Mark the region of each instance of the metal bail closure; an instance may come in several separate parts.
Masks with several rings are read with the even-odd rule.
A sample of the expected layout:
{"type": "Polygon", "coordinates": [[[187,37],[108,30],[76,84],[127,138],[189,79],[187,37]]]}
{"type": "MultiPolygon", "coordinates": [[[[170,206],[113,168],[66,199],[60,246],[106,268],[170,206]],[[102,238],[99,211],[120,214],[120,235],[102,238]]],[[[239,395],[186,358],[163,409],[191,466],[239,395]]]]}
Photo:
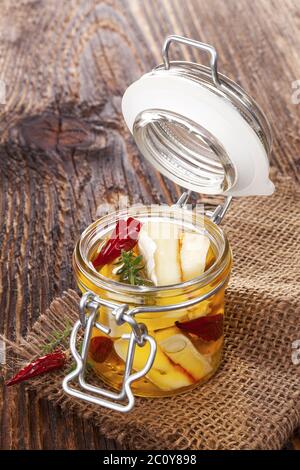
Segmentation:
{"type": "MultiPolygon", "coordinates": [[[[206,216],[210,218],[212,222],[213,222],[218,225],[221,224],[222,221],[232,201],[232,196],[227,196],[222,204],[217,205],[213,210],[208,210],[205,212],[206,216]]],[[[190,190],[182,193],[175,205],[176,206],[180,208],[185,208],[186,205],[191,195],[192,191],[190,190]]]]}
{"type": "Polygon", "coordinates": [[[94,404],[100,405],[113,410],[123,412],[128,412],[133,408],[135,401],[131,388],[131,383],[146,375],[153,365],[157,349],[155,340],[149,336],[145,325],[136,321],[127,304],[122,305],[118,305],[100,298],[91,292],[87,292],[82,298],[80,304],[80,318],[75,324],[72,331],[70,339],[70,350],[76,362],[76,369],[67,375],[63,381],[63,388],[66,393],[72,396],[94,404]],[[89,346],[91,338],[92,329],[96,328],[109,336],[111,330],[97,320],[100,305],[110,309],[112,314],[115,318],[116,324],[120,325],[126,322],[131,326],[131,333],[122,335],[122,338],[128,340],[128,346],[123,381],[121,389],[119,393],[105,389],[87,383],[85,379],[85,375],[89,346]],[[132,369],[135,351],[135,347],[144,347],[148,341],[150,348],[149,356],[143,369],[132,373],[132,369]],[[76,347],[78,334],[82,327],[84,331],[82,350],[80,353],[76,347]],[[76,380],[77,388],[71,387],[71,382],[75,383],[76,380]]]}
{"type": "Polygon", "coordinates": [[[131,383],[141,378],[147,374],[153,365],[156,353],[157,347],[155,339],[148,335],[147,328],[143,323],[138,323],[133,316],[140,313],[149,313],[168,312],[181,309],[187,309],[207,299],[215,294],[226,285],[228,279],[227,277],[211,290],[197,297],[176,304],[161,306],[147,306],[149,305],[138,306],[131,309],[125,304],[121,305],[102,299],[91,292],[84,294],[80,303],[80,318],[75,324],[70,337],[70,350],[76,362],[76,369],[66,376],[62,383],[64,391],[73,397],[117,411],[124,412],[128,412],[133,408],[135,401],[131,388],[131,383]],[[128,346],[123,381],[120,393],[118,393],[89,384],[85,380],[85,371],[89,347],[93,327],[108,335],[110,334],[110,329],[98,321],[97,316],[100,305],[111,310],[111,314],[115,317],[116,324],[120,325],[126,322],[131,326],[131,333],[122,335],[122,338],[128,340],[128,346]],[[144,347],[148,341],[150,350],[144,369],[132,373],[135,350],[136,347],[144,347]],[[82,327],[84,332],[82,351],[78,351],[76,345],[78,333],[82,327]],[[75,388],[69,384],[76,380],[77,387],[75,388]]]}

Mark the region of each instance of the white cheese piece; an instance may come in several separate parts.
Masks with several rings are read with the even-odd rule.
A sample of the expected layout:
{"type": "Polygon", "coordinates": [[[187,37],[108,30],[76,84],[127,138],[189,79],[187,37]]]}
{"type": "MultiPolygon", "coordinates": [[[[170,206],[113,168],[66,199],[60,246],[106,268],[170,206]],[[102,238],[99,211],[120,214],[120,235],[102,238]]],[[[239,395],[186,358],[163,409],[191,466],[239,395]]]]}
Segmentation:
{"type": "Polygon", "coordinates": [[[159,286],[164,285],[169,285],[181,282],[181,274],[179,250],[180,234],[178,226],[165,222],[149,222],[144,225],[140,233],[138,246],[146,262],[147,274],[154,283],[154,284],[159,286]],[[149,243],[151,239],[153,243],[149,243]]]}
{"type": "Polygon", "coordinates": [[[187,281],[201,275],[205,270],[206,262],[206,258],[210,244],[209,238],[204,235],[196,233],[188,232],[184,232],[182,238],[180,257],[183,281],[187,281]]]}
{"type": "Polygon", "coordinates": [[[166,338],[158,342],[163,351],[169,358],[174,363],[179,365],[192,376],[196,381],[201,379],[211,372],[212,368],[208,360],[198,351],[187,337],[181,334],[177,334],[166,338]]]}
{"type": "Polygon", "coordinates": [[[154,257],[157,247],[155,242],[151,239],[146,230],[144,225],[140,232],[138,240],[138,245],[139,253],[143,256],[147,273],[148,278],[157,286],[157,278],[155,270],[155,264],[154,257]]]}
{"type": "MultiPolygon", "coordinates": [[[[175,390],[184,387],[186,387],[194,383],[193,378],[180,368],[172,363],[166,355],[162,352],[161,348],[157,344],[157,350],[154,362],[150,370],[147,375],[147,378],[154,384],[162,390],[167,391],[175,390]]],[[[149,356],[150,351],[150,347],[148,342],[142,347],[136,347],[133,362],[133,369],[139,371],[144,367],[149,356]]],[[[120,339],[114,342],[114,347],[117,354],[124,362],[126,361],[128,346],[128,340],[120,339]]]]}

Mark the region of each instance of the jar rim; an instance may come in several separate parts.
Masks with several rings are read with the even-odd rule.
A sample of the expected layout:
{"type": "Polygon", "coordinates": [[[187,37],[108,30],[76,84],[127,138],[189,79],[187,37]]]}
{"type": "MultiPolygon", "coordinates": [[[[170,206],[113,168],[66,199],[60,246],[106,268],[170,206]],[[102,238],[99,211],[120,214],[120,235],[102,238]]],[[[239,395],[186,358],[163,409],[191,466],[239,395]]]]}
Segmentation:
{"type": "MultiPolygon", "coordinates": [[[[130,216],[135,216],[138,218],[146,217],[149,212],[149,207],[153,210],[153,204],[152,206],[133,206],[129,209],[117,211],[111,213],[98,219],[87,227],[84,231],[76,244],[73,257],[74,267],[80,271],[84,277],[88,279],[95,287],[119,294],[133,294],[137,296],[142,296],[146,294],[151,294],[176,291],[177,289],[181,289],[206,286],[211,281],[215,279],[226,267],[231,259],[231,252],[227,238],[222,229],[213,222],[204,214],[202,219],[205,229],[212,239],[218,238],[221,248],[215,261],[204,273],[197,277],[190,280],[174,284],[161,286],[136,286],[124,283],[108,278],[95,270],[89,264],[89,260],[87,256],[90,245],[91,238],[102,226],[102,233],[105,226],[107,234],[109,233],[118,219],[130,216]]],[[[167,208],[171,209],[173,215],[178,211],[182,214],[195,217],[195,213],[187,209],[183,209],[172,206],[158,206],[158,214],[167,208]]]]}

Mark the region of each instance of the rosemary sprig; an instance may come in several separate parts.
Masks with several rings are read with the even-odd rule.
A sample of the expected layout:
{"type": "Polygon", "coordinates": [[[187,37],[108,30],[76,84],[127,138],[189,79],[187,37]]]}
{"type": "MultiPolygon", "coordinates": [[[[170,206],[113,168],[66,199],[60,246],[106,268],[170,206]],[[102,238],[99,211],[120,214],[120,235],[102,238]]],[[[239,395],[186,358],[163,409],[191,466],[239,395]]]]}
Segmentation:
{"type": "Polygon", "coordinates": [[[65,348],[69,347],[68,346],[68,339],[71,333],[72,329],[72,325],[70,321],[68,321],[63,331],[55,331],[52,333],[53,339],[49,340],[49,342],[41,348],[41,353],[46,354],[50,353],[54,351],[59,347],[61,346],[65,348]]]}
{"type": "Polygon", "coordinates": [[[128,251],[123,250],[120,256],[115,264],[118,266],[115,272],[119,277],[120,282],[122,282],[133,285],[152,285],[151,281],[147,279],[144,270],[143,259],[141,255],[135,255],[132,250],[128,251]]]}
{"type": "MultiPolygon", "coordinates": [[[[65,328],[62,332],[54,331],[51,335],[55,338],[41,348],[41,353],[46,354],[50,353],[54,351],[61,346],[66,349],[68,348],[69,344],[69,337],[71,333],[73,327],[69,319],[65,328]]],[[[89,373],[92,369],[92,365],[87,360],[86,367],[86,372],[89,373]]],[[[76,363],[73,362],[69,368],[68,373],[69,373],[76,369],[76,363]]],[[[81,339],[78,344],[78,348],[80,355],[82,351],[83,340],[81,339]]]]}
{"type": "MultiPolygon", "coordinates": [[[[88,361],[87,360],[86,365],[85,371],[87,374],[90,373],[93,369],[93,368],[92,364],[88,361]]],[[[73,361],[68,371],[68,374],[76,369],[76,363],[74,362],[73,361]]],[[[78,345],[78,350],[81,356],[83,344],[83,340],[81,339],[78,345]]]]}

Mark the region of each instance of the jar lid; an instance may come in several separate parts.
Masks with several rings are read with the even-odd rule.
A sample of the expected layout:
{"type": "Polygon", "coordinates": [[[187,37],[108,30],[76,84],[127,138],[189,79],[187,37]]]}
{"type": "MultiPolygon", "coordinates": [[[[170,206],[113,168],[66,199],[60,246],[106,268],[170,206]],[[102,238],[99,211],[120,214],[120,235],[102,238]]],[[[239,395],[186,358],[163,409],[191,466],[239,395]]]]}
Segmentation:
{"type": "Polygon", "coordinates": [[[230,196],[269,195],[274,191],[274,185],[269,179],[269,159],[271,151],[271,135],[269,123],[257,104],[235,83],[217,71],[217,53],[212,46],[178,36],[168,36],[163,47],[163,55],[164,63],[129,86],[123,97],[122,108],[124,119],[144,157],[153,164],[155,168],[173,181],[185,188],[199,193],[230,196]],[[172,41],[187,44],[206,51],[210,56],[210,67],[183,61],[169,62],[168,49],[172,41]]]}

